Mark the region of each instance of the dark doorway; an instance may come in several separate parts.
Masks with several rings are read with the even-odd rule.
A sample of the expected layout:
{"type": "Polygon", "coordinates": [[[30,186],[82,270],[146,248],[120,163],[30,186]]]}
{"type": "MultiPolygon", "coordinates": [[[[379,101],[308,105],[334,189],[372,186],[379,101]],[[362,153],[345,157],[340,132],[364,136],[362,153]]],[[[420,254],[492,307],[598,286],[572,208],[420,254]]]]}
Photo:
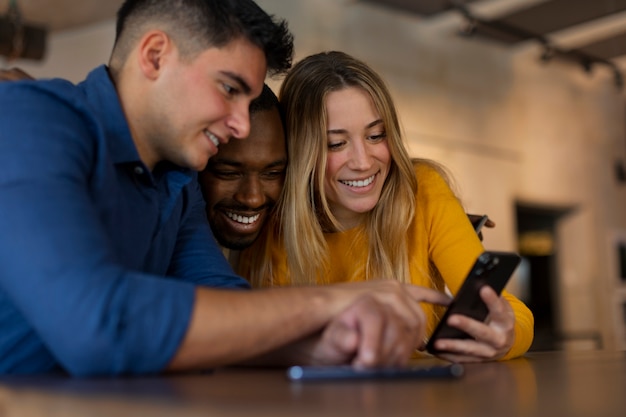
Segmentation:
{"type": "Polygon", "coordinates": [[[527,275],[520,280],[528,286],[525,290],[528,299],[523,300],[533,312],[535,323],[535,336],[530,351],[555,350],[560,348],[560,339],[557,323],[558,306],[557,263],[556,225],[561,217],[571,211],[564,209],[531,205],[518,203],[516,209],[518,239],[518,250],[523,259],[523,266],[519,272],[527,275]]]}

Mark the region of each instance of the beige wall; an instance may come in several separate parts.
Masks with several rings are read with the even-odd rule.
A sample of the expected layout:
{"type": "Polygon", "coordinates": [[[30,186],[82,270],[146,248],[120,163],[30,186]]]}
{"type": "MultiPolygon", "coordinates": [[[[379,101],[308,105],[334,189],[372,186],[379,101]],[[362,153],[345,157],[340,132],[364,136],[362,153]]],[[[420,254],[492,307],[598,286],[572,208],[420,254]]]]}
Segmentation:
{"type": "MultiPolygon", "coordinates": [[[[626,185],[617,186],[612,173],[615,157],[626,158],[625,95],[615,88],[610,74],[599,68],[590,76],[574,65],[555,62],[544,65],[537,61],[538,51],[529,45],[515,50],[496,44],[457,36],[462,20],[453,15],[427,22],[374,6],[345,0],[258,0],[259,4],[272,14],[287,18],[295,35],[297,59],[314,52],[330,49],[343,50],[367,61],[387,79],[399,107],[412,154],[433,158],[445,164],[453,173],[461,196],[468,211],[489,213],[498,226],[485,234],[485,247],[498,250],[517,250],[517,241],[514,205],[516,201],[576,209],[560,223],[558,229],[560,325],[563,332],[602,331],[609,346],[615,346],[610,313],[616,312],[612,299],[613,253],[608,243],[616,230],[626,230],[626,185]]],[[[78,82],[92,66],[106,62],[113,38],[113,21],[96,26],[52,35],[47,61],[41,65],[18,63],[37,76],[62,76],[78,82]]],[[[513,282],[509,288],[514,292],[520,291],[519,283],[513,282]]],[[[275,90],[281,81],[271,81],[275,90]]]]}

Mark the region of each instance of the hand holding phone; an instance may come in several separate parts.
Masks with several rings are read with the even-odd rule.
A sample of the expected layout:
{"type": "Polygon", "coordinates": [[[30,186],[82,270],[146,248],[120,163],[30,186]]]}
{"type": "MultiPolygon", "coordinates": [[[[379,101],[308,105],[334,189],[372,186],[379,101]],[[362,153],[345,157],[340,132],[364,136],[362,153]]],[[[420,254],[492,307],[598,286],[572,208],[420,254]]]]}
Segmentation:
{"type": "Polygon", "coordinates": [[[510,252],[504,252],[486,251],[478,257],[461,287],[441,319],[426,345],[426,350],[432,354],[441,353],[434,345],[437,339],[450,339],[471,338],[468,334],[459,329],[448,325],[447,320],[452,314],[461,314],[483,322],[487,317],[489,310],[481,298],[479,292],[483,286],[488,285],[499,295],[522,259],[518,254],[510,252]]]}

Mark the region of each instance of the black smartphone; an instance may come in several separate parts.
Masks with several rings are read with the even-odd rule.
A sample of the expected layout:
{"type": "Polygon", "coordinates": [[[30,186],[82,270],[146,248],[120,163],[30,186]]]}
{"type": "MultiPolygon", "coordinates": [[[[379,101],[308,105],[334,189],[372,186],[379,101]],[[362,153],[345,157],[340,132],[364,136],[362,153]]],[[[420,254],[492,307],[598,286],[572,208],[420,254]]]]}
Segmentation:
{"type": "Polygon", "coordinates": [[[494,289],[496,293],[500,294],[522,259],[517,253],[509,252],[485,251],[479,256],[458,292],[447,309],[428,341],[425,349],[432,354],[441,352],[434,347],[435,341],[439,339],[448,339],[471,338],[468,334],[456,328],[450,326],[446,323],[449,316],[453,314],[461,314],[483,322],[488,316],[488,309],[478,293],[483,286],[488,285],[494,289]]]}
{"type": "Polygon", "coordinates": [[[458,378],[462,376],[464,372],[463,366],[459,364],[453,364],[449,365],[413,366],[412,367],[390,368],[356,369],[348,365],[342,366],[292,366],[287,369],[287,379],[294,381],[314,381],[347,380],[394,379],[447,378],[458,378]]]}

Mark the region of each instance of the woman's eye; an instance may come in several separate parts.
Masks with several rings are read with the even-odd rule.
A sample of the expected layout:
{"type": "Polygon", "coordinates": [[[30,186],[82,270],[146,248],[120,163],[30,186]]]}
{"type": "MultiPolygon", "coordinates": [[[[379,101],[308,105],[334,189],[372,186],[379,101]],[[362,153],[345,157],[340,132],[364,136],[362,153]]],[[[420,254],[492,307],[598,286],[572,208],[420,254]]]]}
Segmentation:
{"type": "Polygon", "coordinates": [[[328,149],[330,150],[334,150],[339,149],[343,146],[344,142],[329,142],[328,145],[328,149]]]}
{"type": "Polygon", "coordinates": [[[375,135],[372,135],[368,138],[372,141],[380,141],[385,139],[386,137],[386,133],[383,132],[383,133],[375,135]]]}

